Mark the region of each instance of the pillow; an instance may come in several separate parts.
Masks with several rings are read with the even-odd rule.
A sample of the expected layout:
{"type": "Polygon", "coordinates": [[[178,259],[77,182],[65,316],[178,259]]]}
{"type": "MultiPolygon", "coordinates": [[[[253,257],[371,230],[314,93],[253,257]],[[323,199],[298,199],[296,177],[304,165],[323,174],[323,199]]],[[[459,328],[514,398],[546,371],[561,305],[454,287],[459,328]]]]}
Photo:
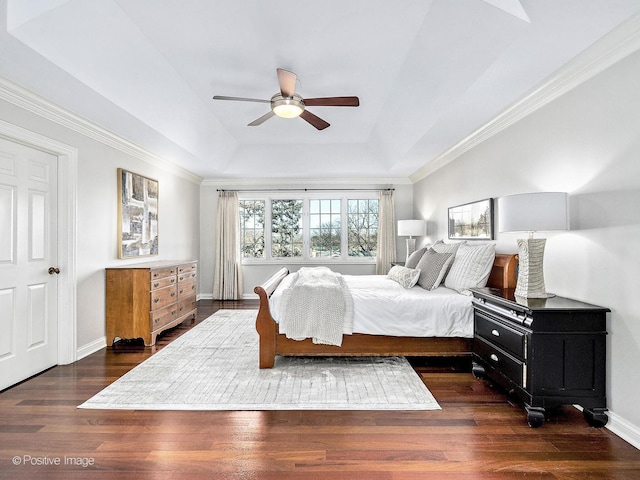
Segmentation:
{"type": "Polygon", "coordinates": [[[432,290],[439,286],[450,264],[454,257],[452,253],[439,253],[431,248],[425,252],[419,262],[417,268],[420,272],[418,283],[421,287],[427,290],[432,290]]]}
{"type": "Polygon", "coordinates": [[[405,265],[404,266],[408,268],[414,269],[416,268],[418,263],[423,255],[427,249],[426,247],[419,249],[412,253],[406,261],[405,265]]]}
{"type": "Polygon", "coordinates": [[[436,252],[441,253],[452,253],[454,257],[458,250],[461,245],[466,244],[466,241],[459,242],[453,243],[445,243],[441,240],[438,240],[432,247],[436,252]]]}
{"type": "Polygon", "coordinates": [[[416,269],[411,269],[403,266],[395,265],[390,270],[387,276],[387,278],[395,281],[405,288],[410,288],[414,286],[418,280],[420,274],[420,270],[416,269]]]}
{"type": "Polygon", "coordinates": [[[461,292],[470,288],[480,287],[484,287],[488,280],[495,258],[495,245],[491,244],[475,245],[461,244],[458,250],[450,270],[445,279],[445,286],[461,292]]]}

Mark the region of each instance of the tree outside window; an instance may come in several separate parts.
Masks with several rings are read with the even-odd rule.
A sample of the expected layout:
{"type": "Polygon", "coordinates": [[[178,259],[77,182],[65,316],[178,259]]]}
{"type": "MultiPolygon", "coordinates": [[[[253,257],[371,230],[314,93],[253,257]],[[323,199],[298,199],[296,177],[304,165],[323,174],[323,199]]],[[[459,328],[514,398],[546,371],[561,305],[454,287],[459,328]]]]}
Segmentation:
{"type": "Polygon", "coordinates": [[[302,222],[302,210],[303,204],[302,200],[271,200],[271,238],[272,244],[271,251],[273,257],[301,257],[303,249],[302,222]]]}
{"type": "Polygon", "coordinates": [[[377,253],[378,211],[378,199],[350,199],[348,203],[348,255],[351,257],[375,257],[377,253]]]}
{"type": "Polygon", "coordinates": [[[242,258],[265,258],[265,200],[240,200],[239,203],[242,258]]]}

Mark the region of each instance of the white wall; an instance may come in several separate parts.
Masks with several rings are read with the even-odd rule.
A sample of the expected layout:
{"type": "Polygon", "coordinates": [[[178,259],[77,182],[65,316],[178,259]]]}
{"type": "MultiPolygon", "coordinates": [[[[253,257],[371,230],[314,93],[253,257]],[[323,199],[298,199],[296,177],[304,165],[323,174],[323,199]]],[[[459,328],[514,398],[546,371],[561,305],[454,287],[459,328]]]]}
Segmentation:
{"type": "MultiPolygon", "coordinates": [[[[640,53],[635,53],[572,91],[464,154],[453,162],[414,184],[414,208],[417,215],[430,220],[431,241],[447,236],[447,207],[484,198],[539,191],[567,191],[570,195],[571,231],[543,235],[548,239],[545,258],[545,280],[548,291],[607,307],[612,310],[609,321],[607,381],[611,428],[640,448],[640,412],[635,404],[640,396],[640,311],[635,302],[640,291],[640,247],[640,87],[640,53]]],[[[496,234],[497,251],[516,252],[518,234],[496,234]]]]}
{"type": "MultiPolygon", "coordinates": [[[[200,205],[201,243],[200,256],[203,274],[200,280],[200,293],[202,298],[212,298],[213,286],[214,247],[217,200],[218,196],[217,189],[235,190],[250,189],[241,185],[216,185],[214,181],[208,181],[201,188],[200,205]]],[[[253,292],[254,287],[265,281],[283,265],[277,264],[268,264],[264,265],[243,265],[244,297],[257,297],[253,292]]],[[[395,199],[395,211],[397,219],[407,219],[412,218],[413,204],[413,186],[409,184],[396,184],[394,193],[395,199]]],[[[375,274],[375,265],[360,265],[341,263],[329,262],[325,264],[338,272],[345,274],[375,274]]],[[[387,188],[389,184],[376,185],[372,184],[341,184],[313,185],[313,188],[352,188],[356,189],[387,188]]],[[[397,241],[397,258],[403,259],[405,254],[405,246],[403,241],[397,241]]],[[[292,271],[297,270],[301,265],[287,261],[286,266],[292,271]]],[[[310,185],[297,185],[287,184],[284,188],[304,188],[310,185]]],[[[258,188],[272,188],[266,184],[258,188]]]]}
{"type": "Polygon", "coordinates": [[[77,348],[83,355],[105,345],[105,267],[145,261],[168,259],[198,259],[199,249],[199,180],[186,175],[180,176],[81,134],[7,102],[0,101],[0,119],[78,149],[77,228],[77,348]],[[117,260],[117,171],[119,167],[159,180],[159,255],[135,260],[117,260]]]}

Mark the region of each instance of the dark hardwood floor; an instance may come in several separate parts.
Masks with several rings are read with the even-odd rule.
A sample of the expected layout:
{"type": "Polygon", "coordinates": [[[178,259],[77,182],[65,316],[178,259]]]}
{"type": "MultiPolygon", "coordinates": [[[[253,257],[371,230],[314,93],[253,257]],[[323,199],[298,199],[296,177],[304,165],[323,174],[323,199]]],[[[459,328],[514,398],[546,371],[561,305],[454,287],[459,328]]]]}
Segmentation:
{"type": "MultiPolygon", "coordinates": [[[[160,337],[154,349],[125,345],[120,350],[104,349],[72,365],[56,367],[0,393],[0,478],[5,479],[265,479],[368,479],[560,479],[640,479],[640,452],[607,430],[589,427],[579,411],[569,406],[556,410],[542,429],[528,428],[522,408],[501,392],[474,378],[465,363],[415,361],[414,366],[443,409],[428,412],[286,411],[175,412],[84,410],[77,406],[193,326],[189,321],[160,337]]],[[[257,303],[200,301],[197,324],[220,308],[257,308],[257,303]]]]}

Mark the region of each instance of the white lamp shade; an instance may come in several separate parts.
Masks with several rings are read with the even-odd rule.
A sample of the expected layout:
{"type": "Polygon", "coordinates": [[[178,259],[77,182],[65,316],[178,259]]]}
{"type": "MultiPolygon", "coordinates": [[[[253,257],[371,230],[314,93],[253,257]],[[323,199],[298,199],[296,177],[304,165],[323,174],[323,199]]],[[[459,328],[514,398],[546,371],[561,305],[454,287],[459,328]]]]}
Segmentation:
{"type": "Polygon", "coordinates": [[[504,232],[565,230],[569,229],[568,214],[568,194],[561,192],[540,192],[514,195],[498,198],[498,213],[499,231],[504,232]]]}
{"type": "Polygon", "coordinates": [[[398,236],[407,236],[411,237],[416,236],[426,236],[426,220],[398,220],[398,236]]]}

